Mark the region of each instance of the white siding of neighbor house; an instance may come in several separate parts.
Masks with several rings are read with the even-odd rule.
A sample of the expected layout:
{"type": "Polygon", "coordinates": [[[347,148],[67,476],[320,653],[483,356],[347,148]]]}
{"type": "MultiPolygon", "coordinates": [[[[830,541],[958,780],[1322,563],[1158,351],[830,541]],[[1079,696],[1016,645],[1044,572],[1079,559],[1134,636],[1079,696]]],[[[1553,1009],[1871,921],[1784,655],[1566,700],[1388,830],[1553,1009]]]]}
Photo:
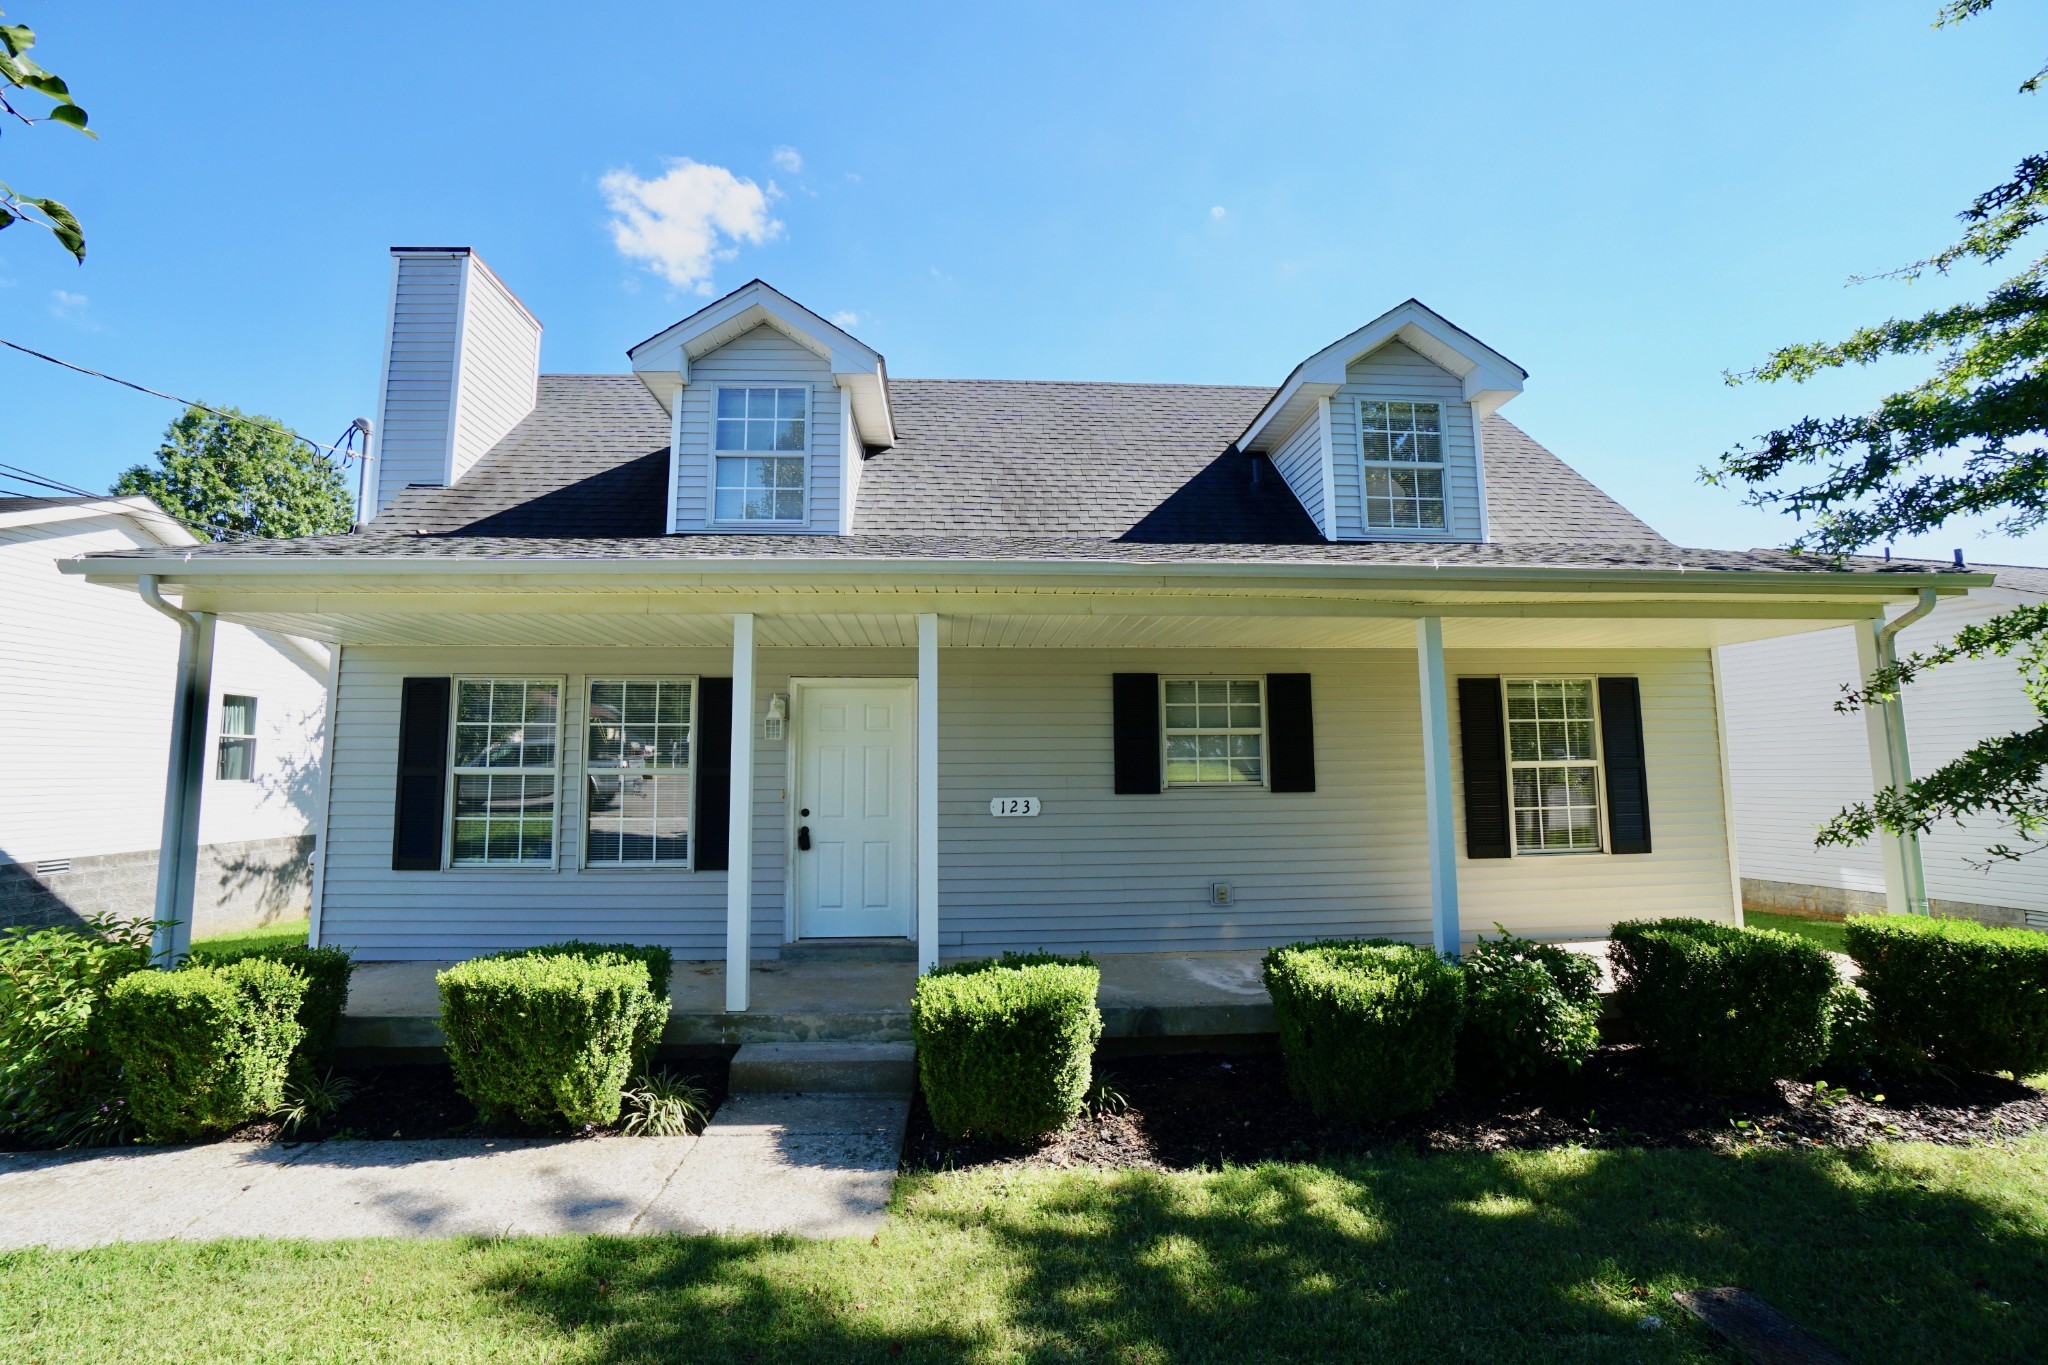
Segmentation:
{"type": "Polygon", "coordinates": [[[1318,414],[1312,411],[1287,439],[1272,451],[1273,464],[1317,527],[1327,536],[1330,531],[1325,515],[1323,452],[1321,448],[1321,426],[1318,414]]]}
{"type": "Polygon", "coordinates": [[[541,328],[500,280],[472,255],[467,261],[468,281],[463,310],[462,351],[453,442],[451,481],[459,481],[470,468],[532,410],[536,402],[541,328]]]}
{"type": "MultiPolygon", "coordinates": [[[[1855,639],[1849,627],[1723,648],[1722,668],[1730,700],[1730,746],[1738,800],[1738,850],[1745,878],[1883,895],[1881,856],[1875,844],[1819,848],[1812,843],[1818,827],[1844,806],[1870,798],[1873,788],[1864,717],[1833,710],[1843,688],[1859,678],[1855,639]]],[[[1904,699],[1910,756],[1915,774],[1924,775],[1990,736],[2034,727],[2040,721],[2024,694],[2015,661],[1995,658],[1944,664],[1907,688],[1904,699]]],[[[2048,910],[2048,863],[2039,858],[1990,862],[1984,850],[2007,837],[2000,824],[1983,819],[1965,824],[1944,821],[1922,837],[1920,846],[1931,899],[2039,911],[2048,910]]],[[[1900,633],[1899,654],[1929,649],[1966,625],[1987,619],[2019,601],[1974,594],[1944,601],[1931,616],[1900,633]]]]}
{"type": "Polygon", "coordinates": [[[827,361],[773,328],[763,325],[690,362],[689,384],[682,392],[683,409],[676,481],[676,526],[680,531],[711,528],[712,446],[716,391],[722,386],[804,386],[810,390],[807,462],[807,522],[802,525],[717,524],[717,530],[809,531],[832,533],[840,530],[840,495],[845,453],[842,443],[841,397],[827,361]]]}
{"type": "MultiPolygon", "coordinates": [[[[157,546],[125,518],[113,515],[0,529],[0,630],[7,642],[0,694],[0,859],[23,863],[155,850],[159,842],[178,641],[178,627],[129,592],[59,573],[56,561],[80,554],[157,546]]],[[[245,627],[218,626],[212,701],[208,714],[207,773],[201,805],[201,842],[211,844],[303,835],[317,810],[325,668],[245,627]],[[213,777],[223,693],[258,697],[257,780],[224,784],[213,777]]]]}
{"type": "MultiPolygon", "coordinates": [[[[1024,651],[953,649],[941,652],[940,938],[946,956],[1031,948],[1150,951],[1262,946],[1307,936],[1384,934],[1426,942],[1429,932],[1415,655],[1407,651],[1024,651]],[[1111,676],[1120,671],[1246,676],[1307,670],[1313,677],[1318,791],[1296,795],[1249,790],[1179,790],[1137,797],[1113,794],[1111,676]],[[991,819],[988,802],[998,795],[1038,796],[1043,813],[1028,819],[991,819]],[[1210,906],[1213,881],[1233,883],[1236,905],[1210,906]]],[[[665,943],[684,957],[722,957],[725,872],[579,870],[581,793],[573,775],[563,781],[556,868],[396,874],[389,869],[400,681],[407,675],[566,676],[573,714],[592,673],[730,675],[726,650],[352,650],[343,655],[322,935],[366,958],[447,958],[574,935],[665,943]]],[[[1615,918],[1661,913],[1730,915],[1710,671],[1704,651],[1624,654],[1451,655],[1452,671],[1632,673],[1642,677],[1656,854],[1622,858],[1594,855],[1461,865],[1467,938],[1499,921],[1532,934],[1600,934],[1615,918]]],[[[737,700],[756,726],[753,954],[773,955],[787,936],[788,742],[759,737],[766,697],[797,677],[914,676],[911,650],[759,650],[757,697],[737,700]]],[[[566,724],[563,773],[574,774],[582,733],[566,724]]]]}
{"type": "Polygon", "coordinates": [[[1365,527],[1362,497],[1362,475],[1358,439],[1358,403],[1362,398],[1434,401],[1443,405],[1447,524],[1443,539],[1463,541],[1481,541],[1481,496],[1471,406],[1463,401],[1461,380],[1408,347],[1394,341],[1347,367],[1347,382],[1331,400],[1334,491],[1334,534],[1337,539],[1416,539],[1415,531],[1365,527]]]}
{"type": "Polygon", "coordinates": [[[376,437],[378,457],[377,506],[381,507],[409,484],[439,485],[445,481],[460,331],[459,307],[464,263],[455,257],[404,256],[396,258],[386,366],[376,437]]]}

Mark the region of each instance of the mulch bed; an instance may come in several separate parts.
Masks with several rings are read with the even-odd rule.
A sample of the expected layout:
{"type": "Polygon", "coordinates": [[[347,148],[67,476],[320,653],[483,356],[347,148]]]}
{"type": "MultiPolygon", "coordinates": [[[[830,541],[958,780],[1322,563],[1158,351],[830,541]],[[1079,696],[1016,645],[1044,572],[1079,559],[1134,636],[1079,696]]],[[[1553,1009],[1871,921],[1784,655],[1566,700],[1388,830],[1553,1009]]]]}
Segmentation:
{"type": "Polygon", "coordinates": [[[944,1138],[933,1127],[921,1096],[913,1103],[903,1165],[906,1170],[944,1170],[999,1163],[1052,1167],[1199,1169],[1272,1160],[1307,1160],[1400,1146],[1424,1152],[1463,1152],[1563,1146],[1620,1147],[1861,1146],[1879,1140],[1914,1140],[1950,1144],[2002,1139],[2048,1128],[2048,1094],[1989,1075],[1866,1085],[1824,1092],[1807,1082],[1779,1082],[1769,1091],[1743,1096],[1710,1096],[1658,1070],[1638,1046],[1604,1046],[1577,1076],[1540,1091],[1498,1098],[1451,1092],[1429,1113],[1380,1129],[1320,1119],[1290,1096],[1277,1053],[1160,1055],[1097,1059],[1097,1078],[1122,1098],[1055,1136],[1023,1146],[944,1138]]]}

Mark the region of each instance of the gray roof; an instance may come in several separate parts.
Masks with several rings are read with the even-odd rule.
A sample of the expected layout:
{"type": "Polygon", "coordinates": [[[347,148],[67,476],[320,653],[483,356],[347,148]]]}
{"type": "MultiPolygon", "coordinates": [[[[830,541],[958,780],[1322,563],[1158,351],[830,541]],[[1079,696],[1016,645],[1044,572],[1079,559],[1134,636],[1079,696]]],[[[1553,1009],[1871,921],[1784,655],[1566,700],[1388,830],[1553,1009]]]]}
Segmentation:
{"type": "MultiPolygon", "coordinates": [[[[2048,597],[2048,567],[1981,563],[1967,563],[1967,571],[1995,575],[1994,586],[2048,597]]],[[[1851,556],[1854,567],[1864,568],[1920,571],[1955,570],[1957,566],[1950,561],[1864,556],[1851,556]]]]}

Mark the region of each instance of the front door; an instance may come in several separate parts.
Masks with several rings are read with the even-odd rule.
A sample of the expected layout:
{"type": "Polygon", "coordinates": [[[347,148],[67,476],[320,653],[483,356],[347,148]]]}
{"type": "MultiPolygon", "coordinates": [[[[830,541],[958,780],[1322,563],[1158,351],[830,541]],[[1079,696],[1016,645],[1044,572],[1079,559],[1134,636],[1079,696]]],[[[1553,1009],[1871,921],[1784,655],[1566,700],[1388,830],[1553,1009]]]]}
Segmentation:
{"type": "Polygon", "coordinates": [[[873,682],[806,682],[797,684],[797,837],[794,855],[798,938],[910,937],[914,928],[915,830],[913,715],[914,683],[890,680],[873,682]]]}

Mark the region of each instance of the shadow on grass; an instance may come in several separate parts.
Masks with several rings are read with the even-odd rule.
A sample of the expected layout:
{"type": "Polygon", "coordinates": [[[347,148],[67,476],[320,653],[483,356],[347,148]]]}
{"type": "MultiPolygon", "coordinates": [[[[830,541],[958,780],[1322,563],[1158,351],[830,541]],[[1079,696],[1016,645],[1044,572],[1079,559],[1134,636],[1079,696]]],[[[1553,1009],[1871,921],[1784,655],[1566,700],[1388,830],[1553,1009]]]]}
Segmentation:
{"type": "MultiPolygon", "coordinates": [[[[2013,1150],[1953,1153],[1589,1151],[1422,1157],[1396,1154],[1327,1166],[1269,1166],[1201,1175],[1053,1173],[1000,1170],[905,1180],[892,1221],[872,1245],[654,1239],[563,1242],[494,1269],[481,1286],[544,1337],[564,1332],[602,1359],[820,1360],[1000,1358],[1153,1361],[1361,1358],[1401,1360],[1668,1360],[1729,1358],[1669,1297],[1685,1286],[1743,1284],[1858,1359],[1966,1360],[2048,1358],[2048,1229],[2039,1170],[2016,1172],[2013,1150]]],[[[2048,1147],[2023,1148],[2038,1165],[2048,1147]]]]}

